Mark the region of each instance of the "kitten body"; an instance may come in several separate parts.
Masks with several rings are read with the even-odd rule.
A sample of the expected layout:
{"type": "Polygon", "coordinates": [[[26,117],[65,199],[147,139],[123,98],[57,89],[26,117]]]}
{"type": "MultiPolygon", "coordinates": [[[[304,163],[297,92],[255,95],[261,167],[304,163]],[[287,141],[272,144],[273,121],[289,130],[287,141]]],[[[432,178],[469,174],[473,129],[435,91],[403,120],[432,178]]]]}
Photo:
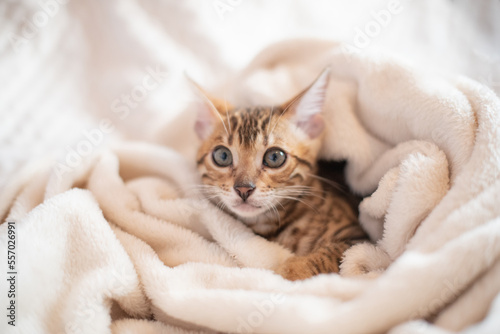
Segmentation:
{"type": "Polygon", "coordinates": [[[321,273],[338,272],[343,252],[354,243],[365,240],[366,235],[359,225],[354,211],[342,193],[317,176],[317,157],[321,144],[324,124],[321,114],[328,82],[328,72],[324,72],[309,88],[290,101],[280,106],[266,107],[235,108],[221,101],[204,96],[204,105],[200,108],[195,129],[202,142],[198,150],[197,163],[202,183],[201,190],[210,201],[251,228],[254,232],[270,240],[276,241],[296,254],[275,271],[290,280],[303,279],[321,273]]]}

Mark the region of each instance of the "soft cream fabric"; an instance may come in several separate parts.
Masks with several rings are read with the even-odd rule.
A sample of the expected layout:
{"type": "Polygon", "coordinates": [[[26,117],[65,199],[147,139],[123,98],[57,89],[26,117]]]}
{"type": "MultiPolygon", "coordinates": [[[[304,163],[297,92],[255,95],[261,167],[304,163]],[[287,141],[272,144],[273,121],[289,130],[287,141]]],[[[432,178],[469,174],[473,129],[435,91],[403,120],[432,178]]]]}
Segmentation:
{"type": "MultiPolygon", "coordinates": [[[[408,333],[461,331],[484,334],[499,326],[498,302],[500,247],[500,101],[491,90],[464,77],[443,79],[419,71],[383,55],[347,55],[338,44],[303,40],[282,43],[264,51],[237,80],[246,90],[227,91],[230,99],[284,100],[308,84],[323,67],[330,66],[331,74],[324,117],[328,123],[322,157],[348,160],[347,179],[354,190],[366,196],[360,207],[361,221],[377,244],[350,248],[342,267],[343,275],[321,275],[302,282],[287,282],[271,271],[291,255],[288,251],[253,234],[249,229],[202,200],[192,197],[197,180],[192,157],[194,146],[191,115],[170,122],[160,134],[171,128],[183,129],[184,136],[163,146],[122,141],[111,149],[98,152],[77,167],[63,173],[52,165],[25,170],[2,194],[2,215],[16,222],[19,241],[18,325],[14,328],[0,325],[14,333],[146,332],[151,333],[198,331],[278,333],[408,333]],[[289,55],[290,48],[321,51],[309,57],[305,51],[298,66],[289,55]],[[433,319],[432,324],[420,319],[433,319]]],[[[6,224],[0,226],[2,248],[6,241],[6,224]]]]}
{"type": "MultiPolygon", "coordinates": [[[[450,77],[436,71],[464,73],[498,91],[499,61],[495,54],[499,41],[498,1],[469,2],[440,0],[400,1],[403,9],[359,54],[350,48],[357,30],[374,20],[370,11],[387,10],[388,0],[327,1],[311,5],[309,0],[241,1],[221,19],[211,2],[115,0],[104,1],[26,0],[0,2],[0,217],[17,222],[17,327],[7,326],[6,317],[0,322],[0,333],[193,333],[214,331],[272,333],[450,333],[496,333],[500,327],[499,266],[499,100],[489,89],[464,77],[450,77]],[[192,162],[197,140],[192,129],[193,114],[186,104],[192,99],[183,83],[185,70],[212,92],[235,103],[281,103],[309,84],[326,65],[332,68],[326,115],[328,130],[322,157],[348,160],[347,175],[351,187],[366,197],[361,206],[361,221],[377,244],[350,249],[343,267],[344,276],[324,275],[299,283],[287,282],[269,271],[291,255],[287,251],[252,234],[248,229],[195,197],[192,185],[197,183],[192,162]],[[346,41],[343,45],[307,40],[276,44],[262,53],[243,71],[239,70],[270,42],[298,36],[313,36],[346,41]],[[406,60],[420,63],[417,69],[374,52],[382,46],[406,60]],[[147,91],[126,108],[122,96],[147,91]],[[371,271],[358,277],[360,269],[371,271]]],[[[0,305],[7,305],[7,280],[0,279],[0,305]]],[[[0,224],[0,251],[6,248],[7,224],[0,224]]],[[[5,252],[0,258],[0,268],[7,268],[5,252]]]]}

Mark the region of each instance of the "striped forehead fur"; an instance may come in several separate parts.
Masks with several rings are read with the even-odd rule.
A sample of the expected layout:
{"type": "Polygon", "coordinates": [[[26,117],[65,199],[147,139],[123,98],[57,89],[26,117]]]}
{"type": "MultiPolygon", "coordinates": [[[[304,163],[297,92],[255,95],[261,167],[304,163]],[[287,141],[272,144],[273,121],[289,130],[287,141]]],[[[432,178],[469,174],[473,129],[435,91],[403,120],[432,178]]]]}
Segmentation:
{"type": "MultiPolygon", "coordinates": [[[[236,110],[232,112],[230,117],[228,117],[229,121],[229,127],[230,131],[228,139],[229,146],[233,144],[234,136],[237,136],[239,142],[243,147],[248,148],[254,144],[259,135],[263,136],[264,145],[267,145],[269,137],[269,131],[271,120],[278,121],[273,118],[272,111],[274,114],[275,109],[266,107],[255,107],[253,108],[245,108],[236,110]]],[[[278,112],[282,112],[282,110],[275,110],[278,112]]]]}

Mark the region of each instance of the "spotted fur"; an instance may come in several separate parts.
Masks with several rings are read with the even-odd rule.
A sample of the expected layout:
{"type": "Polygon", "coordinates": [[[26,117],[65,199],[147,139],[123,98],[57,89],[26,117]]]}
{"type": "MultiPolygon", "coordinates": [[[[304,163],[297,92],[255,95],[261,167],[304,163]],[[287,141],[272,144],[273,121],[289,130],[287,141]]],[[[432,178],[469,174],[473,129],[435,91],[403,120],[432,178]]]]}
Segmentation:
{"type": "Polygon", "coordinates": [[[306,118],[297,118],[297,106],[292,102],[281,106],[267,107],[234,108],[230,105],[225,109],[225,103],[214,102],[212,111],[218,114],[206,126],[210,126],[210,131],[201,131],[209,134],[202,138],[197,157],[197,162],[202,184],[201,188],[206,197],[223,210],[248,226],[256,233],[270,240],[275,241],[292,251],[295,255],[278,268],[277,272],[290,280],[303,279],[322,273],[338,272],[343,252],[353,244],[366,239],[366,235],[358,223],[356,214],[343,194],[316,175],[318,169],[317,158],[322,136],[311,137],[304,128],[310,120],[306,118]],[[265,152],[271,148],[279,148],[285,152],[287,158],[280,168],[269,168],[263,162],[265,152]],[[229,148],[234,162],[228,167],[219,167],[213,157],[214,149],[221,146],[229,148]],[[255,186],[254,190],[246,201],[239,197],[234,187],[241,184],[255,186]]]}

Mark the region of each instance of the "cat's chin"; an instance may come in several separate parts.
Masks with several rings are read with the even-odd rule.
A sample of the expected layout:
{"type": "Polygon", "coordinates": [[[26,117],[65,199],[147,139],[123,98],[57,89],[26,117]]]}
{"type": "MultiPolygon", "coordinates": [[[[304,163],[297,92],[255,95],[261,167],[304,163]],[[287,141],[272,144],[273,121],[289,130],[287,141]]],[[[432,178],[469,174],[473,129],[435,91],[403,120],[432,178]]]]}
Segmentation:
{"type": "Polygon", "coordinates": [[[241,217],[254,217],[262,213],[266,210],[259,206],[252,205],[247,203],[241,203],[231,207],[231,210],[236,214],[241,217]]]}

